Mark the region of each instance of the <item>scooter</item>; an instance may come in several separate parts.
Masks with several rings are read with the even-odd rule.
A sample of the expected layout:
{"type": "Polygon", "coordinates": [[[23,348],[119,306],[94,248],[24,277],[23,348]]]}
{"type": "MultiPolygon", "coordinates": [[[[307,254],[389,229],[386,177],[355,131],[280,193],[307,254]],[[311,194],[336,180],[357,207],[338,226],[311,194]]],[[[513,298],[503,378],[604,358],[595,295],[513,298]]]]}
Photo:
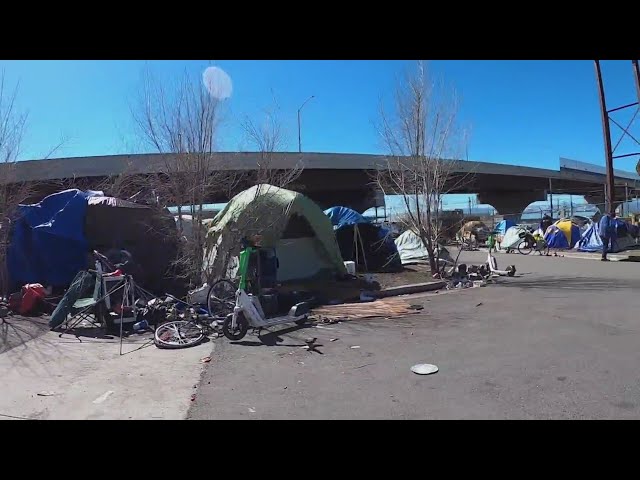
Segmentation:
{"type": "Polygon", "coordinates": [[[516,269],[515,265],[511,265],[507,266],[506,270],[499,270],[498,267],[496,258],[492,254],[492,248],[490,247],[488,251],[487,264],[488,262],[490,273],[491,271],[492,276],[505,276],[512,277],[516,274],[516,269]]]}
{"type": "Polygon", "coordinates": [[[258,260],[258,273],[260,269],[260,248],[257,242],[252,243],[244,238],[243,243],[243,249],[240,253],[238,272],[240,276],[239,286],[236,292],[234,311],[226,317],[222,325],[223,334],[229,339],[235,341],[241,340],[246,334],[249,328],[259,329],[286,323],[294,323],[302,326],[307,320],[310,310],[310,304],[306,302],[301,302],[292,306],[286,315],[268,317],[265,313],[265,309],[260,298],[266,301],[268,299],[273,303],[277,303],[277,295],[261,295],[260,273],[257,274],[256,290],[259,294],[248,293],[247,289],[249,281],[249,268],[250,260],[256,253],[258,260]]]}

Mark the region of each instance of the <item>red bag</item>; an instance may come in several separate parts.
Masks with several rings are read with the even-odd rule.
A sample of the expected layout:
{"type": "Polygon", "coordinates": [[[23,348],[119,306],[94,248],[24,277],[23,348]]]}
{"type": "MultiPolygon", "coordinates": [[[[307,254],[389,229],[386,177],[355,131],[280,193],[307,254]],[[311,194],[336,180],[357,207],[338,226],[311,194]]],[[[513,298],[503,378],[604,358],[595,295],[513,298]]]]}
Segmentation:
{"type": "Polygon", "coordinates": [[[34,311],[40,300],[45,299],[45,292],[44,287],[40,284],[28,284],[23,286],[21,291],[22,293],[21,303],[18,309],[18,313],[22,315],[28,314],[34,311]]]}

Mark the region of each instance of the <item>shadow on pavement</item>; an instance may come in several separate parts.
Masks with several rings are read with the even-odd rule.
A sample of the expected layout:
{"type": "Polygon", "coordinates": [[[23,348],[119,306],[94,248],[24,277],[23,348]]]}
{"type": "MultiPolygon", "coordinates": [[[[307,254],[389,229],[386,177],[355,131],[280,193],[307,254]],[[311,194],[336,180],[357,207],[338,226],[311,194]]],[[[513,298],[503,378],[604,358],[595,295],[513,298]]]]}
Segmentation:
{"type": "MultiPolygon", "coordinates": [[[[290,327],[273,332],[267,330],[268,333],[259,335],[257,337],[257,341],[246,340],[234,341],[228,342],[233,345],[256,346],[272,346],[295,347],[302,347],[307,345],[305,343],[287,344],[281,344],[286,340],[280,336],[313,327],[310,325],[307,324],[299,326],[298,325],[290,327]]],[[[292,340],[298,340],[297,338],[292,340]]]]}
{"type": "Polygon", "coordinates": [[[640,280],[634,280],[604,279],[584,277],[540,277],[533,281],[500,282],[497,286],[508,288],[541,289],[551,290],[553,289],[576,290],[589,290],[603,292],[610,291],[612,287],[618,289],[635,289],[640,288],[640,280]]]}

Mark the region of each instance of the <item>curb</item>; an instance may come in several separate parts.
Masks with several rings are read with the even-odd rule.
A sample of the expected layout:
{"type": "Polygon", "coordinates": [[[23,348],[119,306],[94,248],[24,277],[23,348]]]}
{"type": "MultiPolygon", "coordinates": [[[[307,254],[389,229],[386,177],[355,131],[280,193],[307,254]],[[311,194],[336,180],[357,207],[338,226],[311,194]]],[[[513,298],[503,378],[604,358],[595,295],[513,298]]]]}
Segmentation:
{"type": "Polygon", "coordinates": [[[416,284],[403,285],[395,287],[392,287],[378,291],[368,293],[375,298],[382,298],[392,296],[426,292],[440,289],[445,287],[447,283],[446,281],[438,281],[434,282],[428,282],[416,284]]]}
{"type": "MultiPolygon", "coordinates": [[[[600,257],[598,256],[589,256],[569,255],[565,255],[564,258],[582,259],[589,260],[595,260],[600,261],[600,257]]],[[[619,256],[613,256],[609,255],[608,258],[610,261],[615,262],[627,260],[629,259],[629,257],[619,256]]]]}

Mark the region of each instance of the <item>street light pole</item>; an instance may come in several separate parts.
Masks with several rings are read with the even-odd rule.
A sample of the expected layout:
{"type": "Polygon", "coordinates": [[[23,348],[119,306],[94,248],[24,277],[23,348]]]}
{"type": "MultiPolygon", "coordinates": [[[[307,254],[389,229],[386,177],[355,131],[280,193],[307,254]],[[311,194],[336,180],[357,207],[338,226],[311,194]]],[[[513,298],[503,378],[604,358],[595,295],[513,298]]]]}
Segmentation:
{"type": "Polygon", "coordinates": [[[297,112],[298,128],[298,137],[299,149],[299,153],[301,153],[301,111],[306,104],[307,103],[316,96],[312,95],[300,106],[297,112]]]}
{"type": "Polygon", "coordinates": [[[615,202],[615,190],[613,164],[613,156],[611,142],[611,137],[609,121],[609,111],[607,111],[604,88],[600,64],[598,60],[594,60],[594,63],[600,103],[604,142],[606,173],[605,191],[606,205],[606,213],[609,213],[613,210],[615,202]]]}

